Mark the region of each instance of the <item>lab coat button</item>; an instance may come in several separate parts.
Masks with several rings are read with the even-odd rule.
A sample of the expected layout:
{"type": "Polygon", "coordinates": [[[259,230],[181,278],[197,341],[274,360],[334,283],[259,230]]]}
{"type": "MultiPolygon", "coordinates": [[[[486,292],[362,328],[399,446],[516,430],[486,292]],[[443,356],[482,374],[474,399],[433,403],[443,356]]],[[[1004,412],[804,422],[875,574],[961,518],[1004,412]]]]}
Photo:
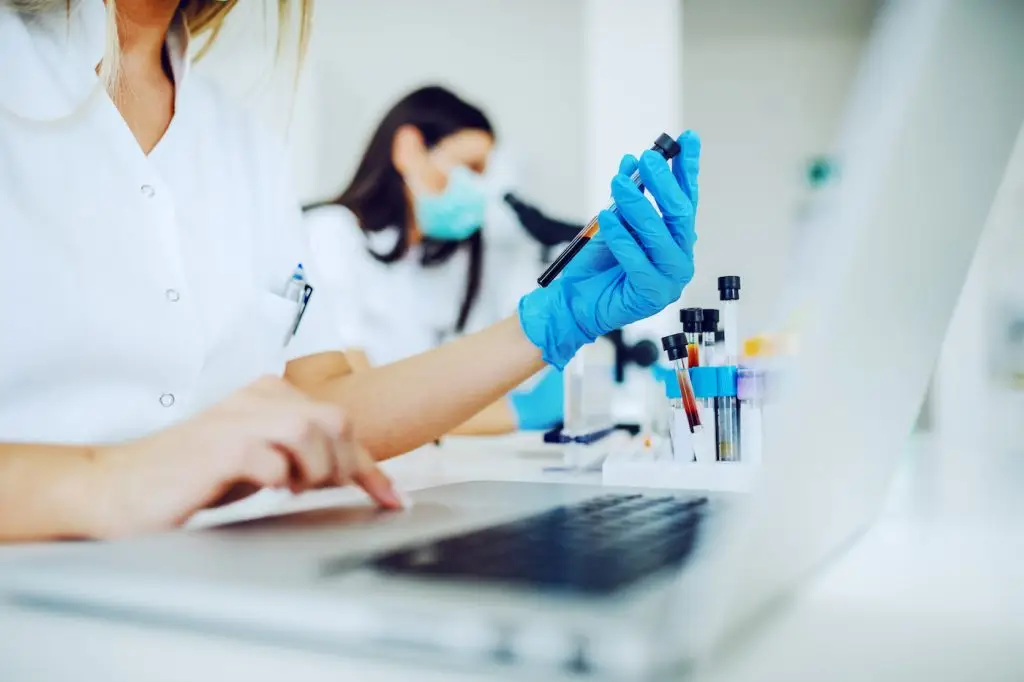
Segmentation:
{"type": "Polygon", "coordinates": [[[173,289],[167,289],[165,293],[166,297],[169,302],[178,302],[180,299],[180,294],[177,290],[173,289]]]}
{"type": "Polygon", "coordinates": [[[160,396],[160,403],[163,407],[168,408],[172,407],[175,403],[175,396],[170,393],[166,393],[160,396]]]}
{"type": "Polygon", "coordinates": [[[155,188],[148,184],[143,184],[140,189],[141,193],[147,198],[152,198],[155,194],[155,188]]]}

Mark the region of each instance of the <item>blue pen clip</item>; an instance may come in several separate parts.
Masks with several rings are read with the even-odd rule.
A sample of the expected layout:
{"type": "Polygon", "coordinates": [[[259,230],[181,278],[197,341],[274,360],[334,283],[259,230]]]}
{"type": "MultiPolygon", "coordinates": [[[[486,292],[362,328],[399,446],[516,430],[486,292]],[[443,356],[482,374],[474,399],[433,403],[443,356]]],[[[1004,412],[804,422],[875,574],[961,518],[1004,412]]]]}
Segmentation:
{"type": "Polygon", "coordinates": [[[293,322],[284,341],[285,345],[296,335],[307,308],[314,289],[306,280],[304,267],[300,261],[296,266],[292,274],[286,283],[283,295],[285,299],[293,302],[296,306],[293,322]]]}
{"type": "Polygon", "coordinates": [[[291,338],[296,335],[308,305],[310,299],[315,289],[310,284],[304,284],[301,297],[298,303],[298,307],[294,324],[291,333],[291,338]]]}

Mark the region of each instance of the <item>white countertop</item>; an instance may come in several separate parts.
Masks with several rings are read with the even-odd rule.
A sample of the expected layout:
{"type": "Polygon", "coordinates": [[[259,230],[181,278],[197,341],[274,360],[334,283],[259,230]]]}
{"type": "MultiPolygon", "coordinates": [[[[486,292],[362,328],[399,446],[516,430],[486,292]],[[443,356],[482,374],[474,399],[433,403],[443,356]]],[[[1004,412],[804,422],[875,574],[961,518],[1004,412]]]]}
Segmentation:
{"type": "MultiPolygon", "coordinates": [[[[932,509],[921,514],[922,492],[904,479],[897,484],[896,498],[875,528],[847,554],[805,588],[769,620],[735,643],[695,678],[718,682],[853,680],[927,682],[943,680],[1022,682],[1024,667],[1024,539],[1014,515],[958,515],[956,524],[932,509]]],[[[378,680],[471,680],[473,675],[445,670],[411,669],[387,662],[324,655],[226,639],[7,609],[0,613],[0,680],[168,680],[243,679],[252,681],[373,679],[378,680]]],[[[401,488],[410,490],[468,480],[572,481],[599,484],[601,475],[550,471],[562,462],[557,448],[542,445],[534,435],[496,439],[450,439],[440,448],[429,447],[385,465],[401,488]]],[[[354,491],[320,493],[297,500],[272,493],[195,521],[196,525],[299,506],[315,506],[356,495],[354,491]]],[[[60,549],[5,549],[0,558],[60,549]]]]}

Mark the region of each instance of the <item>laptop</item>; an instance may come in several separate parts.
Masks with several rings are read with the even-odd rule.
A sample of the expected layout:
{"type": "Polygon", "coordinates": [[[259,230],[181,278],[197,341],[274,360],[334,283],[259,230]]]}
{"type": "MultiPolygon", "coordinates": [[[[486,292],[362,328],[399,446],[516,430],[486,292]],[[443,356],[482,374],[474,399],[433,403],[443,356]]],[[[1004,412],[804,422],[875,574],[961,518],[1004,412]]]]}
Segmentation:
{"type": "Polygon", "coordinates": [[[1024,2],[907,0],[886,3],[868,49],[839,138],[840,178],[823,199],[813,231],[821,257],[798,291],[801,352],[787,373],[785,394],[765,439],[764,464],[755,490],[745,497],[553,484],[474,482],[419,491],[410,512],[387,513],[367,508],[325,509],[194,532],[181,531],[123,542],[83,546],[66,554],[4,567],[0,587],[9,604],[231,636],[322,651],[376,656],[525,677],[641,679],[686,671],[712,655],[740,628],[765,619],[771,607],[854,542],[879,511],[892,472],[913,425],[946,329],[1024,116],[1024,2]]]}

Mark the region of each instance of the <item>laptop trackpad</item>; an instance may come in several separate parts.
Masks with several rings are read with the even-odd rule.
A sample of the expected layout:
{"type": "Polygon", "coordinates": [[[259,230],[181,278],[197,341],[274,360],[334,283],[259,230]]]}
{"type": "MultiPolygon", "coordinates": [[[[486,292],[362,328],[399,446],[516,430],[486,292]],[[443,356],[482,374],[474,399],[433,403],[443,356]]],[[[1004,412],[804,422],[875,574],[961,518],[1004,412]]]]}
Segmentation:
{"type": "MultiPolygon", "coordinates": [[[[407,518],[410,512],[399,510],[386,510],[368,504],[320,508],[238,521],[218,526],[210,530],[223,531],[308,530],[320,528],[341,528],[368,525],[407,518]]],[[[420,503],[413,508],[417,519],[444,519],[453,516],[450,506],[434,503],[420,503]]]]}

